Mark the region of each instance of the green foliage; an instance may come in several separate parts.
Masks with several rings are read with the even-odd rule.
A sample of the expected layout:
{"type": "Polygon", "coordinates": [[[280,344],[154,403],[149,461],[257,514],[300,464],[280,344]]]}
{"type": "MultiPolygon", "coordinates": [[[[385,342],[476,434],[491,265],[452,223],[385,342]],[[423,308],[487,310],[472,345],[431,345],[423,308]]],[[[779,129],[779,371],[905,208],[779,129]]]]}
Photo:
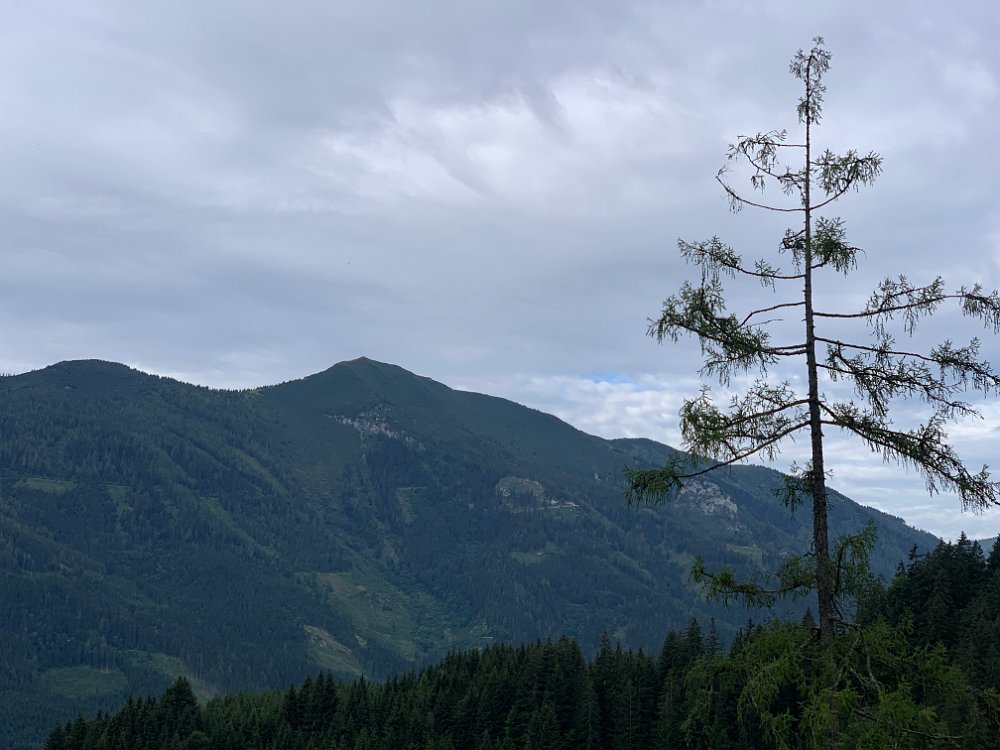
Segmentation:
{"type": "Polygon", "coordinates": [[[822,647],[814,630],[789,624],[771,625],[751,640],[736,661],[749,677],[738,704],[741,716],[756,715],[770,746],[787,749],[821,747],[830,739],[838,746],[865,748],[904,747],[952,747],[979,709],[959,669],[947,663],[943,650],[909,646],[904,632],[879,622],[838,635],[828,648],[822,647]]]}

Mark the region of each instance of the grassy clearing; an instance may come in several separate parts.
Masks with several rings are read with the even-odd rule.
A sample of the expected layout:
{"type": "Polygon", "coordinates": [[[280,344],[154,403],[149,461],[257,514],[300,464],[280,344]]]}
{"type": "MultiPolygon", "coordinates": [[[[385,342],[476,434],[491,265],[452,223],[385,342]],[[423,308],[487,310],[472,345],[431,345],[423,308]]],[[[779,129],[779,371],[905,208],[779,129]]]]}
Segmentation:
{"type": "Polygon", "coordinates": [[[550,542],[546,542],[545,546],[540,550],[527,552],[514,550],[510,552],[511,558],[525,565],[532,565],[543,561],[555,555],[562,554],[562,549],[550,542]]]}
{"type": "Polygon", "coordinates": [[[763,567],[763,551],[756,546],[737,545],[731,544],[726,544],[727,551],[742,555],[746,557],[759,567],[763,567]]]}
{"type": "Polygon", "coordinates": [[[208,683],[194,676],[179,659],[160,652],[149,653],[131,650],[127,652],[135,664],[142,663],[174,680],[179,677],[184,676],[191,684],[192,689],[199,702],[204,703],[220,693],[208,683]]]}
{"type": "Polygon", "coordinates": [[[55,494],[62,494],[75,488],[76,483],[68,480],[62,480],[40,477],[25,477],[18,480],[15,486],[55,494]]]}
{"type": "Polygon", "coordinates": [[[128,489],[125,485],[111,484],[105,484],[104,486],[107,491],[109,496],[115,504],[117,515],[119,519],[127,513],[134,510],[127,502],[128,489]]]}
{"type": "Polygon", "coordinates": [[[419,506],[420,502],[425,499],[426,491],[426,487],[399,487],[396,492],[396,496],[399,503],[404,522],[408,525],[412,523],[415,517],[414,502],[419,506]]]}
{"type": "Polygon", "coordinates": [[[46,690],[76,701],[98,698],[118,693],[124,689],[128,680],[120,670],[99,670],[82,666],[73,667],[49,669],[40,675],[39,681],[46,690]]]}
{"type": "Polygon", "coordinates": [[[417,645],[417,626],[411,614],[414,610],[411,597],[384,582],[346,573],[320,573],[315,576],[320,586],[327,588],[329,597],[347,614],[358,635],[365,639],[373,639],[405,659],[414,660],[420,655],[417,645]]]}
{"type": "Polygon", "coordinates": [[[272,548],[262,546],[241,527],[237,523],[229,512],[213,497],[201,496],[202,508],[217,521],[239,538],[247,550],[252,550],[263,553],[272,558],[277,558],[277,552],[272,548]]]}
{"type": "Polygon", "coordinates": [[[330,633],[323,629],[315,626],[305,625],[304,629],[308,640],[309,650],[321,668],[340,675],[347,674],[353,676],[361,675],[363,670],[354,653],[351,649],[334,639],[330,633]]]}

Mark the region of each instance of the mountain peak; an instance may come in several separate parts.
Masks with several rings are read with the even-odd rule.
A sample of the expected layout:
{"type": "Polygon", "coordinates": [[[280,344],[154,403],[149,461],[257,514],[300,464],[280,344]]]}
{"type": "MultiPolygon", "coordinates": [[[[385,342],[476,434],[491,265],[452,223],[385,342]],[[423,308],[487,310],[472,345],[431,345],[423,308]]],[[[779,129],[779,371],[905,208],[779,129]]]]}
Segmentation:
{"type": "Polygon", "coordinates": [[[301,379],[286,382],[272,387],[271,392],[280,398],[289,398],[299,401],[306,400],[316,405],[323,404],[332,409],[335,402],[340,404],[367,405],[374,400],[403,404],[423,404],[435,401],[451,389],[428,378],[417,375],[397,365],[380,362],[363,356],[355,359],[337,363],[327,369],[301,379]]]}
{"type": "Polygon", "coordinates": [[[121,363],[94,358],[85,358],[87,359],[64,360],[40,369],[38,372],[79,372],[83,373],[94,372],[115,372],[119,373],[126,372],[138,372],[137,370],[121,363]]]}
{"type": "Polygon", "coordinates": [[[148,373],[121,363],[97,359],[81,359],[62,361],[37,370],[13,376],[6,381],[7,388],[14,390],[63,391],[89,397],[145,397],[176,390],[208,390],[194,385],[183,383],[167,377],[148,373]]]}
{"type": "Polygon", "coordinates": [[[413,373],[403,368],[393,364],[379,361],[365,356],[361,356],[356,358],[335,363],[323,370],[296,380],[286,382],[291,383],[305,381],[326,376],[351,372],[359,375],[390,371],[399,374],[404,374],[411,377],[418,377],[413,373]]]}
{"type": "Polygon", "coordinates": [[[364,356],[353,359],[340,362],[327,369],[327,372],[339,369],[347,369],[359,372],[371,372],[375,371],[384,373],[389,372],[414,378],[422,377],[400,366],[390,363],[380,361],[364,356]]]}
{"type": "Polygon", "coordinates": [[[61,385],[69,387],[99,383],[105,386],[148,379],[159,379],[157,377],[120,363],[97,359],[81,359],[79,360],[65,360],[25,374],[22,377],[52,385],[61,385]]]}

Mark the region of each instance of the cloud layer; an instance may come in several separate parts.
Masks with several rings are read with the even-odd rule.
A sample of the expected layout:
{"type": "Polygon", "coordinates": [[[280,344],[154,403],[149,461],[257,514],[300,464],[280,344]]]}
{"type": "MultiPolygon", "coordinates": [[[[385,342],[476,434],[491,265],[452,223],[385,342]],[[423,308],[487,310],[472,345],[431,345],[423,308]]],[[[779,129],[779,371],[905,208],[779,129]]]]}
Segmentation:
{"type": "MultiPolygon", "coordinates": [[[[791,53],[821,32],[834,52],[822,137],[833,148],[876,149],[886,157],[886,174],[875,188],[842,202],[852,240],[868,250],[860,273],[824,293],[830,305],[862,300],[878,277],[899,272],[1000,286],[1000,211],[991,188],[998,164],[990,149],[998,113],[1000,11],[984,3],[816,3],[790,10],[787,3],[688,2],[667,4],[586,2],[300,2],[288,7],[230,1],[196,6],[159,2],[40,2],[13,4],[0,31],[0,103],[7,115],[0,124],[0,369],[19,372],[68,358],[102,357],[209,385],[240,387],[296,378],[359,354],[390,361],[450,383],[516,397],[603,435],[643,434],[673,441],[678,401],[695,383],[699,357],[693,344],[658,348],[644,335],[647,319],[686,275],[674,242],[718,234],[750,255],[770,252],[785,227],[771,215],[730,215],[713,177],[737,134],[795,126],[796,83],[786,72],[791,53]],[[620,373],[613,383],[593,373],[620,373]]],[[[847,451],[840,485],[858,497],[938,532],[997,533],[992,517],[956,516],[948,502],[925,503],[920,487],[890,467],[862,481],[871,460],[847,451]]],[[[953,433],[988,462],[995,412],[989,406],[986,420],[953,433]]],[[[772,298],[750,288],[732,290],[734,309],[772,298]]],[[[927,337],[955,335],[947,322],[927,328],[927,337]]],[[[994,360],[1000,350],[990,335],[983,348],[994,360]]]]}

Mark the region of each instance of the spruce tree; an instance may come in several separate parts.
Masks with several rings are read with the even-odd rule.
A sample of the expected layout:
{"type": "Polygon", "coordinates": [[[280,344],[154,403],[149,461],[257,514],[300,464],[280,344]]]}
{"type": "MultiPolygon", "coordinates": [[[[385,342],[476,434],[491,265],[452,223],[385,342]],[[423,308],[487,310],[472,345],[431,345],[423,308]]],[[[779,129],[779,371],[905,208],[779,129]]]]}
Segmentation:
{"type": "Polygon", "coordinates": [[[740,136],[727,153],[731,162],[749,164],[751,189],[759,192],[774,183],[791,199],[787,205],[748,198],[731,185],[726,167],[717,176],[735,212],[749,206],[800,218],[799,223],[786,231],[777,248],[780,259],[748,262],[716,236],[706,241],[678,243],[683,258],[698,269],[700,278],[667,299],[648,332],[661,343],[689,334],[698,338],[705,361],[701,372],[729,387],[732,376],[756,372],[759,378],[725,407],[714,400],[708,387],[681,407],[681,430],[688,457],[678,455],[661,469],[629,469],[628,501],[632,503],[669,501],[693,477],[755,457],[772,460],[786,440],[804,432],[809,438],[810,460],[788,478],[782,498],[793,508],[804,499],[812,504],[812,553],[789,562],[778,571],[776,586],[757,580],[739,583],[728,569],[710,573],[697,564],[694,572],[714,593],[766,604],[781,595],[815,587],[819,633],[827,643],[843,616],[838,601],[873,545],[873,530],[831,545],[828,529],[827,474],[824,457],[824,427],[850,433],[884,459],[913,467],[923,474],[929,492],[953,491],[967,509],[998,504],[1000,489],[985,470],[970,472],[947,441],[946,426],[954,419],[979,415],[962,397],[964,391],[996,392],[1000,379],[981,355],[977,338],[962,346],[947,341],[929,348],[896,343],[899,333],[912,337],[921,321],[949,301],[996,333],[1000,326],[1000,296],[977,285],[950,290],[940,277],[920,285],[901,275],[881,281],[861,309],[843,310],[817,308],[817,288],[827,273],[848,275],[862,251],[848,243],[843,220],[825,215],[825,210],[844,195],[874,181],[883,165],[876,152],[838,154],[817,148],[814,131],[821,119],[830,54],[819,36],[810,50],[796,52],[789,69],[805,89],[797,108],[802,137],[792,140],[784,129],[740,136]],[[728,312],[723,279],[738,279],[758,282],[767,290],[789,289],[789,295],[740,314],[728,312]],[[891,417],[901,398],[921,400],[927,407],[927,419],[911,429],[898,428],[891,417]],[[800,333],[786,343],[773,338],[788,333],[775,318],[792,314],[802,317],[800,333]],[[785,378],[796,365],[805,387],[795,387],[791,378],[778,383],[770,374],[777,369],[785,378]],[[834,384],[841,382],[853,387],[854,397],[845,399],[834,384]],[[793,167],[781,161],[786,154],[802,157],[793,167]],[[849,337],[841,332],[859,323],[862,331],[849,337]]]}

